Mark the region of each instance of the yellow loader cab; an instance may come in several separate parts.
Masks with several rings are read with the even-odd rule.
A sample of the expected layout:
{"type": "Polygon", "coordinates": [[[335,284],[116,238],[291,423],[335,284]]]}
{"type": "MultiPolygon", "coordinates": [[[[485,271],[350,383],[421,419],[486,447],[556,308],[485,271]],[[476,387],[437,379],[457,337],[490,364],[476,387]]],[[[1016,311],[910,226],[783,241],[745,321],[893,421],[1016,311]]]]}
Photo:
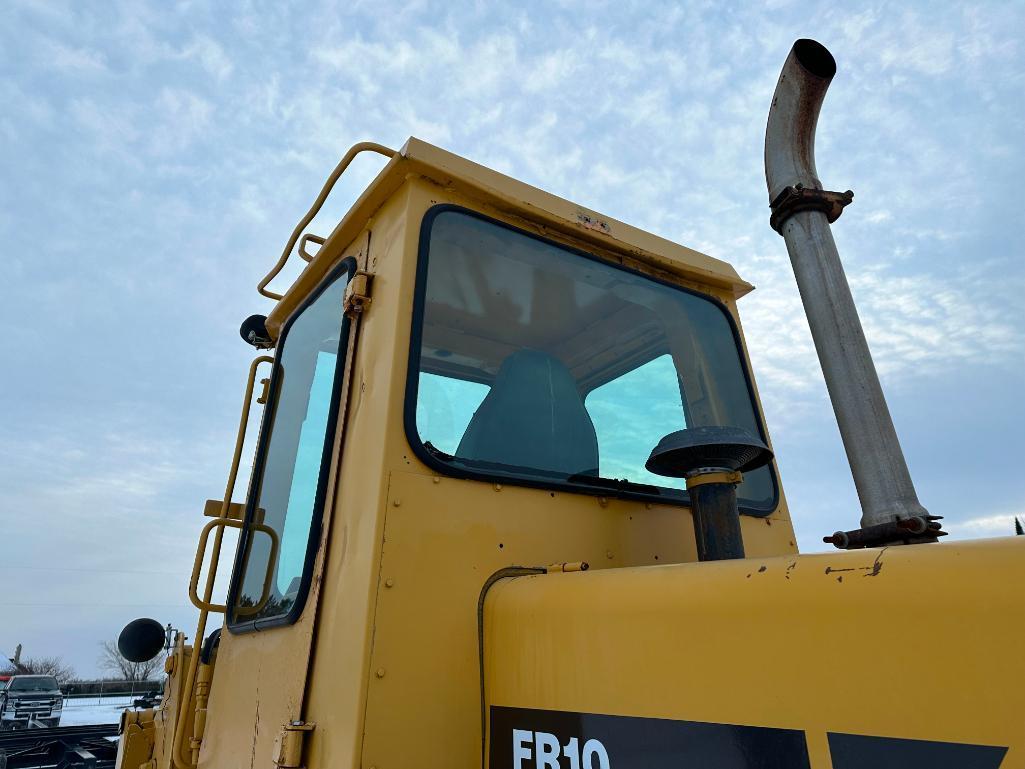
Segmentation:
{"type": "MultiPolygon", "coordinates": [[[[810,141],[833,58],[815,42],[798,41],[781,78],[765,150],[774,222],[790,250],[863,503],[863,526],[828,538],[844,550],[799,556],[736,305],[752,288],[727,264],[524,184],[413,138],[397,152],[367,143],[348,152],[259,290],[276,302],[268,314],[247,319],[241,334],[260,351],[250,371],[231,476],[224,499],[210,503],[189,592],[202,617],[190,644],[180,636],[167,663],[168,683],[159,708],[126,713],[119,749],[120,769],[291,767],[326,769],[512,769],[1025,767],[1024,539],[932,544],[944,532],[916,499],[889,419],[858,323],[828,229],[851,196],[824,190],[815,175],[810,141]],[[340,173],[364,149],[385,154],[388,163],[327,238],[302,235],[340,173]],[[248,420],[263,420],[246,501],[233,501],[248,420]],[[228,597],[211,594],[226,528],[240,530],[228,597]],[[307,267],[282,295],[268,288],[297,245],[307,267]],[[861,395],[844,396],[842,383],[857,382],[861,395]]],[[[141,619],[124,630],[121,647],[128,658],[153,656],[164,642],[160,624],[141,619]]]]}

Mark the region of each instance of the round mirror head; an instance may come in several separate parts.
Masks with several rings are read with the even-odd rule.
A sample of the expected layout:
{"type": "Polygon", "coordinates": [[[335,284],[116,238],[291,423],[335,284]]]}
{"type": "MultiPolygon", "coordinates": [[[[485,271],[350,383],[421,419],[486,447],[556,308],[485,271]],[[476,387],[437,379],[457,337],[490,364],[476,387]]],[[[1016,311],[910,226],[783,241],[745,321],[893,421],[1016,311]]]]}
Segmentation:
{"type": "Polygon", "coordinates": [[[163,648],[165,644],[165,629],[160,623],[153,619],[141,618],[128,623],[118,636],[118,648],[122,656],[130,662],[141,663],[153,659],[163,648]]]}
{"type": "Polygon", "coordinates": [[[748,472],[767,464],[773,457],[771,450],[758,438],[742,428],[713,426],[689,428],[671,433],[662,438],[651,454],[645,466],[649,472],[666,477],[683,477],[700,468],[720,468],[733,471],[748,472]]]}
{"type": "Polygon", "coordinates": [[[248,343],[259,349],[267,349],[273,347],[273,342],[266,327],[266,315],[250,315],[241,325],[239,333],[242,339],[248,343]]]}

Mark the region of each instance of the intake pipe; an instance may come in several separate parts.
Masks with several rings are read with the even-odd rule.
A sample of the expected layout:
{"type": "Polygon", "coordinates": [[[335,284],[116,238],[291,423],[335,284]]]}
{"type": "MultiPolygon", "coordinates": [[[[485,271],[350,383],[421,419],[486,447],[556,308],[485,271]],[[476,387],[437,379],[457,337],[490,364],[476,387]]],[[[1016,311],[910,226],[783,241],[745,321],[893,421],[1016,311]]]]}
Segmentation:
{"type": "MultiPolygon", "coordinates": [[[[824,191],[815,166],[814,147],[816,124],[823,99],[837,68],[831,52],[814,40],[797,40],[784,64],[769,110],[765,141],[765,169],[771,210],[770,225],[784,237],[862,507],[861,525],[866,528],[910,518],[933,521],[919,501],[904,458],[830,228],[854,194],[824,191]]],[[[936,539],[928,535],[917,541],[936,539]]]]}

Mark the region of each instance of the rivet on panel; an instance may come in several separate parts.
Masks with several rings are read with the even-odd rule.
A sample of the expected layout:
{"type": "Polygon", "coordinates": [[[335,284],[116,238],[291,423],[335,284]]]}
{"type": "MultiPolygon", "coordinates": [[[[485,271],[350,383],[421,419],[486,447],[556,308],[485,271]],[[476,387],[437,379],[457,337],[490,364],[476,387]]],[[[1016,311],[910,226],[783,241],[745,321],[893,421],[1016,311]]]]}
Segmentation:
{"type": "Polygon", "coordinates": [[[396,499],[394,500],[393,501],[393,506],[398,507],[401,505],[401,500],[397,499],[396,499]]]}
{"type": "Polygon", "coordinates": [[[601,507],[603,507],[603,508],[608,506],[608,499],[604,497],[600,497],[599,496],[598,501],[601,507]]]}
{"type": "Polygon", "coordinates": [[[390,588],[394,587],[394,580],[389,578],[385,580],[385,587],[390,588]]]}
{"type": "Polygon", "coordinates": [[[434,476],[433,479],[433,483],[437,484],[441,482],[441,480],[440,476],[434,476]]]}
{"type": "Polygon", "coordinates": [[[502,485],[498,483],[497,483],[495,484],[494,485],[494,490],[497,492],[502,490],[502,485]]]}
{"type": "Polygon", "coordinates": [[[606,555],[607,559],[611,559],[610,560],[614,558],[614,554],[611,550],[607,550],[606,555]]]}
{"type": "Polygon", "coordinates": [[[385,672],[386,672],[384,668],[378,668],[376,672],[376,676],[379,678],[383,678],[385,676],[385,672]]]}

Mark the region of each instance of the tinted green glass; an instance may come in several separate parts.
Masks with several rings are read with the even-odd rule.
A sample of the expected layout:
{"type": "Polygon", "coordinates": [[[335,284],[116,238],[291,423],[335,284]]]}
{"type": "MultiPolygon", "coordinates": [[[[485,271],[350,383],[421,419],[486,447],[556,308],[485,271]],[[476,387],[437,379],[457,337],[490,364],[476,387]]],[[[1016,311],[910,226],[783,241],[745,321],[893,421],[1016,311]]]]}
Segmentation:
{"type": "Polygon", "coordinates": [[[296,600],[307,563],[307,554],[315,519],[318,493],[327,470],[325,460],[330,448],[328,438],[335,433],[331,418],[343,344],[342,333],[344,322],[341,303],[348,278],[344,274],[332,282],[290,324],[278,348],[273,379],[272,407],[265,418],[260,461],[254,476],[255,512],[243,539],[242,576],[233,613],[234,622],[261,620],[287,614],[296,600]],[[269,575],[269,592],[263,590],[269,575]],[[272,550],[278,550],[271,563],[272,550]]]}
{"type": "MultiPolygon", "coordinates": [[[[430,223],[416,398],[416,432],[429,455],[455,472],[607,489],[612,481],[645,486],[626,490],[684,499],[683,482],[649,474],[643,466],[660,437],[688,426],[735,426],[763,436],[732,322],[724,307],[711,299],[595,259],[522,232],[451,209],[436,214],[430,223]]],[[[746,509],[769,512],[776,502],[771,467],[748,473],[737,494],[746,509]]]]}

